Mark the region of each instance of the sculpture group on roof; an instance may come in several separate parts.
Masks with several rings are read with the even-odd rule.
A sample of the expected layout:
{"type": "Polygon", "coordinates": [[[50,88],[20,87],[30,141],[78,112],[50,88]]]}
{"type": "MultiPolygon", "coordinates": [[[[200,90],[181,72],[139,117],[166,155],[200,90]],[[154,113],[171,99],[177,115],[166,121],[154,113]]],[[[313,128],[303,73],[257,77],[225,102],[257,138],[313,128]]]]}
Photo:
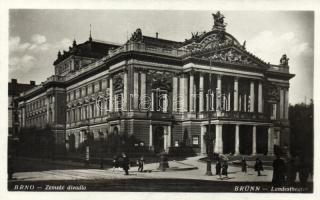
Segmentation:
{"type": "MultiPolygon", "coordinates": [[[[216,52],[211,56],[208,57],[208,58],[213,60],[214,61],[227,62],[243,64],[251,64],[255,65],[256,64],[247,58],[247,57],[240,54],[235,51],[236,50],[231,49],[227,51],[216,52]]],[[[201,58],[205,58],[207,57],[203,57],[201,58]]]]}
{"type": "Polygon", "coordinates": [[[224,22],[224,18],[225,18],[223,14],[219,13],[221,12],[219,10],[216,14],[212,14],[214,21],[214,28],[220,28],[224,29],[226,25],[224,22]]]}
{"type": "Polygon", "coordinates": [[[138,42],[142,41],[142,36],[143,38],[142,33],[142,32],[140,28],[138,28],[132,35],[130,39],[131,41],[138,42]]]}
{"type": "Polygon", "coordinates": [[[288,66],[289,59],[286,54],[283,54],[280,60],[280,65],[287,66],[288,66]]]}

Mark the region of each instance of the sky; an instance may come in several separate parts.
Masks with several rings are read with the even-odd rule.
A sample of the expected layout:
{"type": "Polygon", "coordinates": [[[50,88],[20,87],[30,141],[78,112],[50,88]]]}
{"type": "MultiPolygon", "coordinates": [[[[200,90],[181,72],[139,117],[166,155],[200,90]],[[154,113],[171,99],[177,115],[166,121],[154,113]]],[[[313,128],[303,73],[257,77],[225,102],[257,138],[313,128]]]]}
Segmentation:
{"type": "MultiPolygon", "coordinates": [[[[158,32],[160,38],[179,41],[191,38],[191,32],[210,31],[213,24],[212,13],[217,11],[189,11],[129,10],[45,10],[15,10],[9,11],[9,78],[17,78],[19,83],[28,83],[31,79],[39,83],[55,73],[53,63],[57,56],[58,50],[67,50],[74,39],[79,43],[86,41],[89,37],[90,23],[92,27],[92,35],[93,39],[108,41],[123,44],[137,28],[141,28],[143,35],[154,36],[158,32]]],[[[225,20],[227,24],[226,31],[234,36],[241,43],[246,40],[247,51],[251,52],[263,60],[272,64],[278,64],[282,54],[286,54],[289,58],[290,73],[297,74],[290,82],[289,102],[293,104],[300,103],[313,98],[314,38],[314,13],[310,11],[221,11],[225,16],[225,20]]]]}

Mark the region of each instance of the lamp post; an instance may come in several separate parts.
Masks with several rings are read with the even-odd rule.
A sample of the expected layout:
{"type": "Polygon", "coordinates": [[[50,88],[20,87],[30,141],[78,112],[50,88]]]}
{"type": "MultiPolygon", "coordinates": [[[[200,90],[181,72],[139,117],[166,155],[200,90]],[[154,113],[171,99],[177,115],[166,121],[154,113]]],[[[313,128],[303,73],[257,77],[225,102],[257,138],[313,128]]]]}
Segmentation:
{"type": "MultiPolygon", "coordinates": [[[[207,168],[206,175],[211,176],[212,176],[211,164],[212,160],[211,160],[213,156],[213,143],[212,139],[213,139],[211,132],[211,114],[212,114],[210,110],[208,105],[207,104],[208,110],[208,125],[207,138],[207,148],[208,146],[207,155],[207,168]]],[[[211,92],[211,75],[209,72],[209,88],[208,93],[211,92]]],[[[210,67],[210,73],[211,71],[211,57],[209,57],[210,67]]]]}
{"type": "Polygon", "coordinates": [[[100,168],[103,169],[104,167],[103,154],[104,150],[103,152],[104,137],[103,133],[101,131],[99,132],[100,146],[100,168]]]}

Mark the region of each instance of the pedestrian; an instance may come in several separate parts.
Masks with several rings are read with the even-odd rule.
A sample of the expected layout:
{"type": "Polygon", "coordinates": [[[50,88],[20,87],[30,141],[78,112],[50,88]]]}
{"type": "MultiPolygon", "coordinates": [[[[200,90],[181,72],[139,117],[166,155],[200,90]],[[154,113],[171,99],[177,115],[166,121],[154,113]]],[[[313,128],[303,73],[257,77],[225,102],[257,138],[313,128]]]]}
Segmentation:
{"type": "Polygon", "coordinates": [[[112,173],[113,172],[114,172],[115,169],[119,167],[119,160],[118,156],[114,156],[113,159],[112,163],[113,167],[112,173]]]}
{"type": "Polygon", "coordinates": [[[122,166],[125,172],[125,175],[129,175],[129,171],[128,173],[130,161],[126,154],[124,153],[122,153],[122,159],[123,157],[122,166]]]}
{"type": "Polygon", "coordinates": [[[225,159],[225,161],[223,161],[222,168],[222,175],[224,175],[227,179],[228,177],[228,163],[225,159]]]}
{"type": "Polygon", "coordinates": [[[139,172],[143,172],[144,163],[145,161],[143,156],[141,156],[141,157],[138,161],[138,170],[139,172]]]}
{"type": "Polygon", "coordinates": [[[254,167],[255,169],[256,172],[257,170],[258,176],[261,176],[261,171],[263,171],[263,165],[262,161],[258,158],[256,158],[256,162],[254,167]]]}
{"type": "Polygon", "coordinates": [[[305,160],[303,156],[301,156],[301,161],[299,167],[299,178],[300,184],[304,187],[306,186],[309,175],[309,169],[308,165],[305,160]]]}
{"type": "Polygon", "coordinates": [[[243,156],[241,165],[242,167],[242,171],[245,175],[247,172],[247,163],[245,158],[243,156]]]}
{"type": "Polygon", "coordinates": [[[219,157],[216,164],[216,175],[219,175],[220,179],[221,177],[221,170],[222,166],[221,165],[221,161],[219,157]]]}
{"type": "Polygon", "coordinates": [[[281,187],[285,183],[285,179],[286,167],[284,160],[280,158],[280,155],[276,155],[276,159],[273,162],[273,175],[272,182],[273,186],[277,187],[281,187]]]}
{"type": "Polygon", "coordinates": [[[287,180],[289,185],[293,185],[295,183],[297,171],[297,157],[292,157],[294,158],[290,158],[288,163],[287,176],[287,180]]]}

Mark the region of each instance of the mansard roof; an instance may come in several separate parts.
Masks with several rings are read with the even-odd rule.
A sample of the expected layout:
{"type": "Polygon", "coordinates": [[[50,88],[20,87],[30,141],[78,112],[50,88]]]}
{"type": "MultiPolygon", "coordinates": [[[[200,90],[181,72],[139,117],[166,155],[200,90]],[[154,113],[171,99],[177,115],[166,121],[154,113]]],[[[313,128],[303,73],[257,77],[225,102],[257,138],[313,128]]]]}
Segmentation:
{"type": "Polygon", "coordinates": [[[108,54],[108,51],[111,49],[120,47],[120,45],[118,44],[96,40],[89,39],[89,40],[85,42],[80,44],[76,44],[75,40],[73,46],[69,47],[69,51],[63,51],[63,54],[59,53],[61,52],[59,51],[57,59],[55,60],[53,64],[55,65],[59,63],[72,55],[74,55],[84,57],[95,58],[99,59],[108,54]]]}

